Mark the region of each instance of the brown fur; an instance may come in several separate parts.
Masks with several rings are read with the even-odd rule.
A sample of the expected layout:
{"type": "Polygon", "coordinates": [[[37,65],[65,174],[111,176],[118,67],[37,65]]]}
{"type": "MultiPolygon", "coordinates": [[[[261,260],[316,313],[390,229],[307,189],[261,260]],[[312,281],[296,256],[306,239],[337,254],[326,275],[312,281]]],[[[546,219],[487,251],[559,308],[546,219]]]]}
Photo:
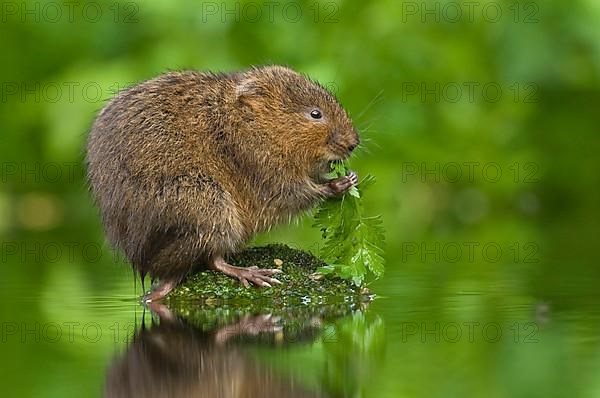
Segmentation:
{"type": "Polygon", "coordinates": [[[107,236],[111,243],[122,251],[141,275],[150,274],[153,278],[181,280],[195,266],[206,262],[211,256],[229,254],[240,249],[255,235],[314,206],[324,197],[322,174],[327,171],[327,162],[346,157],[358,143],[358,136],[347,114],[332,95],[319,85],[290,69],[279,66],[267,66],[228,74],[218,74],[194,72],[171,72],[129,88],[110,101],[96,118],[87,143],[88,177],[93,195],[99,207],[107,236]],[[321,120],[310,119],[310,111],[318,107],[324,115],[321,120]]]}

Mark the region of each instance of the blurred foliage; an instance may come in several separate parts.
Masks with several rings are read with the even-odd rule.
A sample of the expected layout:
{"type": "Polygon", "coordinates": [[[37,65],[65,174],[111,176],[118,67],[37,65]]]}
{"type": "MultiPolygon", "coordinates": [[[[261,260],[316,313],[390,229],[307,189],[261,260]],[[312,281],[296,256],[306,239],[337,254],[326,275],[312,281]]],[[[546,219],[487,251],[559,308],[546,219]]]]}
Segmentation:
{"type": "MultiPolygon", "coordinates": [[[[515,396],[597,396],[600,386],[594,376],[600,369],[600,347],[597,335],[600,273],[597,246],[600,193],[599,154],[600,57],[600,4],[594,0],[563,2],[476,2],[471,19],[466,4],[442,1],[410,2],[393,0],[312,2],[275,2],[271,19],[266,2],[231,2],[165,1],[115,2],[110,0],[76,3],[29,1],[3,3],[0,25],[1,72],[0,223],[2,266],[0,313],[4,322],[85,322],[97,321],[105,330],[117,321],[131,320],[136,308],[133,276],[105,243],[98,216],[85,187],[82,147],[94,116],[117,90],[170,69],[233,70],[266,63],[281,63],[307,73],[332,89],[350,113],[361,132],[363,144],[351,163],[360,175],[373,174],[378,180],[365,198],[365,208],[382,213],[386,232],[386,276],[373,287],[383,298],[370,307],[385,321],[386,357],[370,364],[376,371],[364,396],[447,396],[470,395],[515,396]],[[534,320],[541,302],[549,308],[551,320],[539,336],[539,344],[523,345],[504,337],[499,344],[402,342],[398,337],[405,323],[479,321],[507,325],[534,320]],[[490,261],[481,248],[494,242],[504,253],[498,261],[490,261]],[[468,241],[478,243],[473,261],[465,254],[468,241]],[[446,251],[462,247],[458,262],[446,251]],[[462,18],[455,19],[456,4],[462,4],[462,18]],[[253,5],[263,10],[259,19],[251,13],[253,5]]],[[[61,344],[18,339],[2,344],[4,361],[0,370],[8,396],[69,396],[83,391],[99,391],[111,344],[61,340],[61,344]],[[65,373],[78,383],[64,383],[65,373]]],[[[256,243],[283,242],[318,253],[321,239],[306,216],[295,225],[284,226],[256,239],[256,243]]]]}

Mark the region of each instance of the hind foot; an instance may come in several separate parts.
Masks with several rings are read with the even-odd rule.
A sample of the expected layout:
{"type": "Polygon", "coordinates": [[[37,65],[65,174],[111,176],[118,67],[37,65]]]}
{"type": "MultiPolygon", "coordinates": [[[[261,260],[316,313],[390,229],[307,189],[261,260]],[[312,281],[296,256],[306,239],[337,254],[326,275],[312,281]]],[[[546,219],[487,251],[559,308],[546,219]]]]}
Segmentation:
{"type": "Polygon", "coordinates": [[[220,256],[215,256],[209,263],[209,267],[214,270],[221,272],[227,275],[238,279],[245,287],[249,287],[251,283],[260,287],[270,287],[274,284],[281,284],[280,280],[270,277],[283,271],[277,269],[262,269],[255,266],[247,267],[237,267],[229,264],[220,256]]]}
{"type": "Polygon", "coordinates": [[[142,303],[147,303],[162,300],[176,285],[176,281],[164,281],[166,282],[161,282],[157,285],[152,287],[151,290],[146,293],[141,299],[142,303]]]}

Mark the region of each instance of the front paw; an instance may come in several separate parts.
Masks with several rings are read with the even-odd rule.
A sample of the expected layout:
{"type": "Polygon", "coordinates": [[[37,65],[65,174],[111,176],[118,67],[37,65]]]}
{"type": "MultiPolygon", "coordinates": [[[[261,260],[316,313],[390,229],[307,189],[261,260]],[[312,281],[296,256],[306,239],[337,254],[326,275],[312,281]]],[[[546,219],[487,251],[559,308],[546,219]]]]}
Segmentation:
{"type": "Polygon", "coordinates": [[[333,195],[339,196],[344,194],[350,190],[350,189],[358,184],[358,178],[357,174],[353,171],[349,171],[347,175],[343,177],[338,178],[328,182],[327,184],[333,195]]]}

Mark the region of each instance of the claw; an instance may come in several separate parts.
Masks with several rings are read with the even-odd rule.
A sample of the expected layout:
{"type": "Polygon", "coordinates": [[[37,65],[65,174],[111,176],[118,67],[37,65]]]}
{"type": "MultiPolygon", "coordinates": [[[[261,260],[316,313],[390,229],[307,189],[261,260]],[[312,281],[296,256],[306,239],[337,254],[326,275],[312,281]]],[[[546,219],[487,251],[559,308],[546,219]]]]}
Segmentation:
{"type": "Polygon", "coordinates": [[[282,273],[282,271],[278,269],[263,269],[256,266],[244,267],[236,267],[229,264],[221,257],[217,257],[210,263],[210,267],[215,270],[222,272],[229,276],[237,278],[245,287],[249,287],[251,283],[260,287],[272,287],[273,284],[282,284],[282,282],[274,278],[269,277],[272,275],[282,273]]]}
{"type": "Polygon", "coordinates": [[[144,295],[141,299],[142,303],[146,304],[162,300],[176,285],[176,281],[171,280],[167,280],[160,283],[152,287],[152,289],[144,295]]]}
{"type": "Polygon", "coordinates": [[[334,193],[338,195],[346,193],[352,187],[358,184],[358,176],[354,171],[350,171],[347,175],[336,179],[329,182],[328,184],[331,189],[334,193]]]}
{"type": "Polygon", "coordinates": [[[353,186],[358,184],[358,176],[354,171],[350,171],[350,172],[348,175],[348,177],[353,186]]]}

